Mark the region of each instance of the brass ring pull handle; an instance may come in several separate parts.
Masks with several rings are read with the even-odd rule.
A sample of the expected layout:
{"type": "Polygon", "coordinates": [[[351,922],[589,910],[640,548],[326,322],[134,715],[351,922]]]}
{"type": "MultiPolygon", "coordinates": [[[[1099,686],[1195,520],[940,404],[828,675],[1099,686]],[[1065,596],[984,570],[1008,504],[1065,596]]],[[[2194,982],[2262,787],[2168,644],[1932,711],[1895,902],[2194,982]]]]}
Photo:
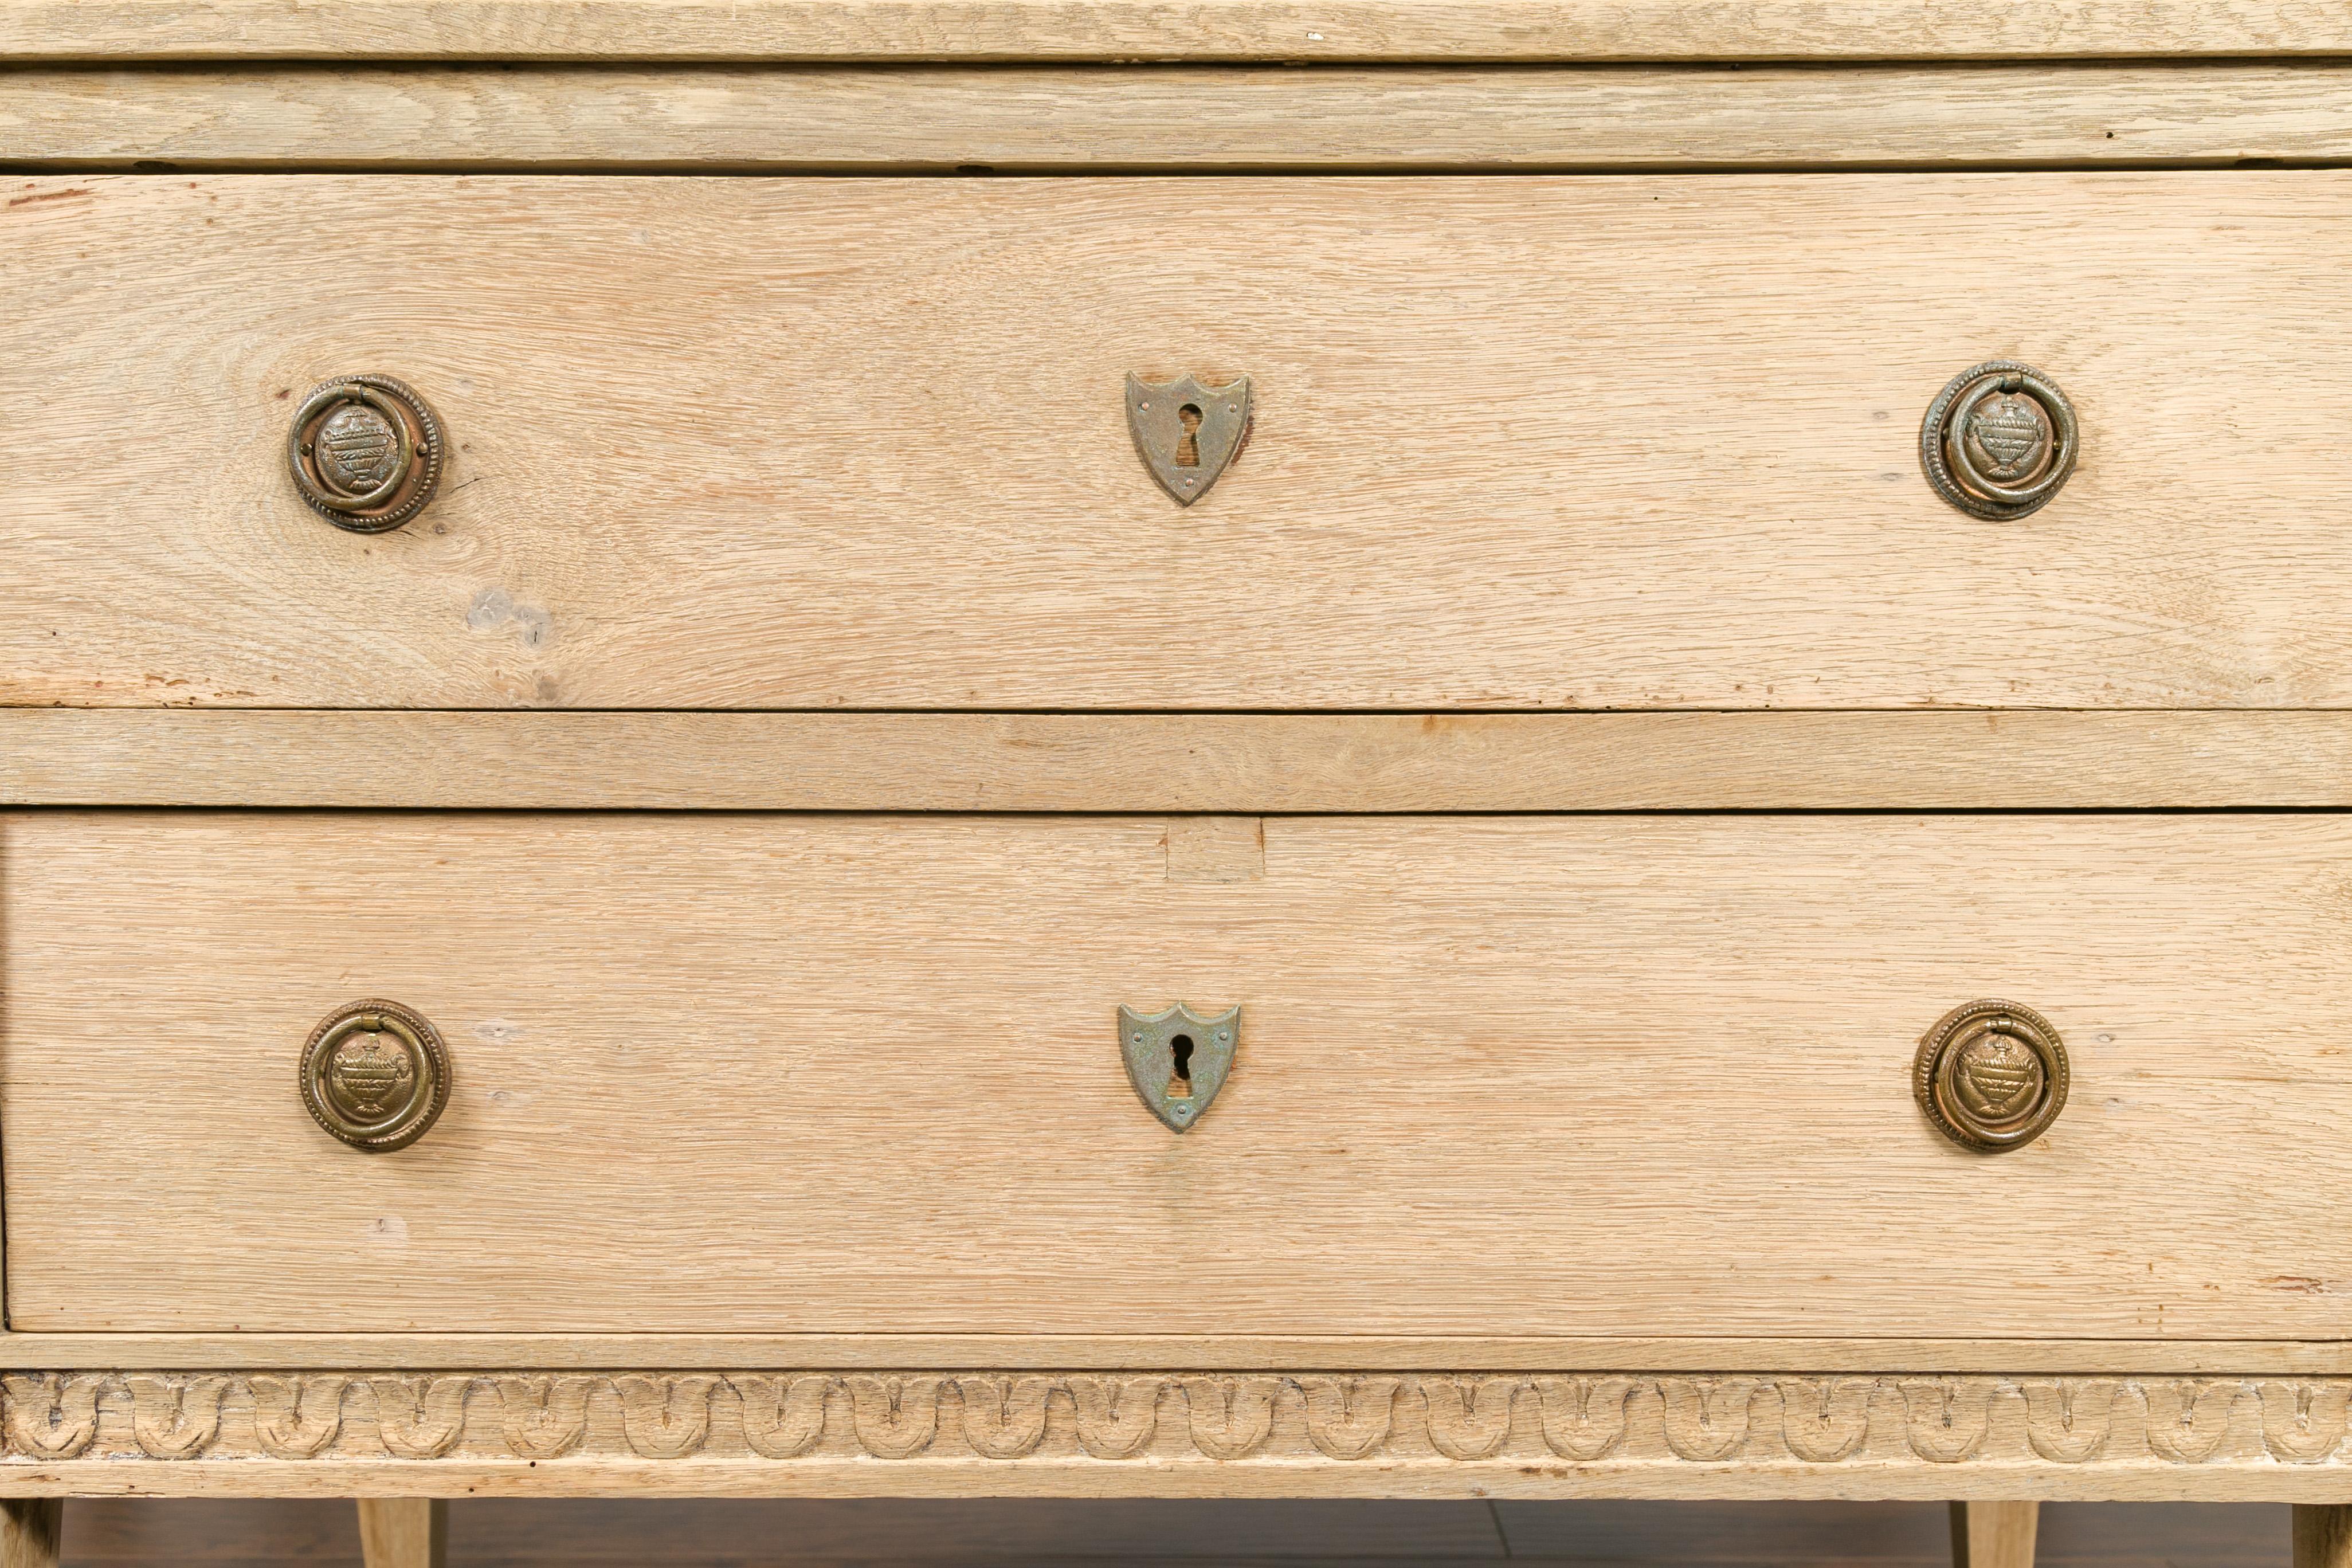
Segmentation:
{"type": "Polygon", "coordinates": [[[2072,405],[2053,383],[2027,364],[1992,360],[1956,376],[1931,404],[1921,430],[1920,461],[1932,487],[1946,501],[1972,515],[1995,521],[2026,517],[2053,498],[2074,471],[2079,447],[2079,424],[2072,405]]]}
{"type": "Polygon", "coordinates": [[[386,1000],[365,1000],[338,1009],[320,1023],[303,1047],[299,1076],[304,1106],[325,1131],[349,1146],[369,1152],[394,1151],[415,1142],[431,1127],[446,1103],[451,1076],[447,1053],[434,1026],[415,1011],[386,1000]]]}
{"type": "Polygon", "coordinates": [[[2070,1076],[2067,1056],[2054,1026],[2036,1012],[2007,1002],[1985,999],[1948,1013],[1922,1040],[1915,1060],[1914,1089],[1920,1106],[1937,1131],[1964,1148],[1986,1152],[2020,1148],[2045,1132],[2065,1105],[2070,1076]]]}
{"type": "Polygon", "coordinates": [[[340,528],[367,533],[388,531],[412,520],[433,499],[444,462],[444,437],[438,420],[418,394],[393,377],[369,374],[336,378],[313,388],[297,409],[289,438],[289,462],[299,491],[312,509],[340,528]]]}

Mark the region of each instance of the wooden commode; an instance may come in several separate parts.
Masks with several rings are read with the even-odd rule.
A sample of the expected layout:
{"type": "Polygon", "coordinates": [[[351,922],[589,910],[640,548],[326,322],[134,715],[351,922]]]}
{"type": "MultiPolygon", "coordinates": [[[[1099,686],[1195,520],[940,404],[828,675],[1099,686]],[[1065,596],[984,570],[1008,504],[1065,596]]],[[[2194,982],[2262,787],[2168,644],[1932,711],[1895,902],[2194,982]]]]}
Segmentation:
{"type": "Polygon", "coordinates": [[[496,1495],[1853,1498],[1949,1500],[1960,1568],[2026,1568],[2043,1498],[2293,1502],[2298,1568],[2352,1567],[2352,8],[2306,0],[0,0],[0,1565],[52,1565],[70,1495],[355,1496],[373,1568],[442,1563],[447,1498],[496,1495]]]}

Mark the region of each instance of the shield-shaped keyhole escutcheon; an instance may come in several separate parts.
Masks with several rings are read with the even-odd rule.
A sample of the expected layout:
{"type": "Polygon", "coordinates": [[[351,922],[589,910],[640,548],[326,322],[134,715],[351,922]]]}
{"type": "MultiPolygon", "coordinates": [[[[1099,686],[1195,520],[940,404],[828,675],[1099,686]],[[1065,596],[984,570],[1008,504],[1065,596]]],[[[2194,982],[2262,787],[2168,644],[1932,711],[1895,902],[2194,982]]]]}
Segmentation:
{"type": "Polygon", "coordinates": [[[1203,1015],[1181,1003],[1164,1011],[1149,1016],[1122,1005],[1118,1018],[1120,1050],[1132,1087],[1155,1117],[1172,1131],[1182,1134],[1200,1121],[1228,1078],[1238,1045],[1239,1005],[1214,1016],[1203,1015]]]}
{"type": "Polygon", "coordinates": [[[1246,444],[1252,416],[1250,380],[1244,375],[1221,386],[1210,387],[1191,374],[1169,382],[1148,382],[1130,373],[1126,379],[1128,419],[1136,447],[1160,487],[1182,506],[1190,506],[1206,494],[1246,444]]]}

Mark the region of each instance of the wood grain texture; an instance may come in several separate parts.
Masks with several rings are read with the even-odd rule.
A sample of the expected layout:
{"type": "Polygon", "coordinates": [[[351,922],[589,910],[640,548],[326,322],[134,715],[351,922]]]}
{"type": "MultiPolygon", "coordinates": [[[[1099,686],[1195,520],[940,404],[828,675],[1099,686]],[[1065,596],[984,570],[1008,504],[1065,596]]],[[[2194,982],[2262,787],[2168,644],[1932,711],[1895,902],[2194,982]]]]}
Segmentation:
{"type": "MultiPolygon", "coordinates": [[[[207,1492],[241,1467],[249,1495],[315,1492],[338,1481],[390,1496],[457,1491],[574,1493],[602,1486],[651,1493],[903,1495],[1259,1495],[1645,1496],[1661,1494],[2000,1498],[2143,1496],[2304,1501],[2347,1489],[2345,1384],[2200,1381],[1438,1373],[1223,1377],[1196,1373],[1005,1375],[914,1369],[885,1376],[809,1371],[678,1374],[657,1370],[549,1375],[422,1370],[408,1377],[215,1373],[5,1378],[8,1415],[0,1483],[11,1491],[207,1492]]],[[[2014,1552],[1962,1566],[2011,1568],[2014,1552]]]]}
{"type": "Polygon", "coordinates": [[[2318,1341],[2347,1338],[2344,1116],[2348,825],[2335,817],[1267,818],[1262,880],[1171,883],[1162,819],[40,813],[6,819],[5,1117],[12,1323],[25,1331],[400,1331],[1605,1335],[2318,1341]],[[1928,1129],[1907,1089],[1915,1040],[1949,1006],[1984,994],[2013,997],[2052,1017],[2074,1056],[2074,1097],[2052,1134],[2014,1155],[1968,1156],[1928,1129]],[[397,1156],[356,1154],[311,1127],[291,1084],[299,1042],[330,1008],[377,994],[416,1006],[450,1041],[456,1089],[433,1134],[397,1156]],[[1115,1050],[1118,1005],[1244,1007],[1238,1066],[1203,1125],[1176,1140],[1136,1104],[1115,1050]],[[2200,1150],[2198,1180],[2177,1179],[2180,1148],[2200,1150]]]}
{"type": "Polygon", "coordinates": [[[2293,1568],[2352,1568],[2352,1506],[2339,1505],[2298,1505],[2294,1510],[2293,1523],[2293,1568]]]}
{"type": "Polygon", "coordinates": [[[1949,1504],[1954,1568],[2034,1568],[2040,1503],[1978,1500],[1949,1504]]]}
{"type": "Polygon", "coordinates": [[[1166,834],[1168,878],[1170,881],[1222,884],[1241,883],[1261,879],[1265,874],[1263,821],[1255,817],[1206,816],[1177,817],[1168,821],[1166,834]]]}
{"type": "Polygon", "coordinates": [[[56,1500],[10,1497],[0,1500],[0,1568],[58,1568],[61,1542],[62,1504],[56,1500]]]}
{"type": "Polygon", "coordinates": [[[447,1558],[447,1510],[446,1501],[436,1499],[362,1499],[356,1504],[364,1568],[446,1568],[447,1558]]]}
{"type": "Polygon", "coordinates": [[[28,705],[1227,709],[2352,706],[2352,345],[2332,318],[2352,173],[1549,179],[887,181],[246,176],[24,180],[1,213],[0,283],[29,306],[0,322],[0,397],[16,452],[0,534],[0,700],[28,705]],[[295,500],[281,451],[290,398],[321,376],[362,367],[399,374],[435,400],[458,447],[434,510],[394,535],[342,534],[295,500]],[[2084,462],[2060,502],[2024,524],[1979,523],[1936,500],[1916,468],[1916,421],[1948,375],[1995,353],[2042,364],[2083,411],[2084,462]],[[1148,480],[1122,426],[1123,375],[1250,373],[1260,406],[1252,447],[1198,509],[1179,512],[1148,480]],[[1990,285],[1962,231],[1996,232],[2033,264],[2030,289],[1990,285]],[[146,437],[161,397],[173,437],[146,437]]]}
{"type": "Polygon", "coordinates": [[[2341,711],[1595,713],[1496,715],[583,713],[0,709],[0,805],[1241,813],[1877,809],[2352,807],[2352,714],[2341,711]],[[431,759],[432,766],[383,765],[386,759],[431,759]]]}
{"type": "Polygon", "coordinates": [[[2032,6],[1987,6],[1962,0],[1756,0],[1738,5],[1667,0],[1201,0],[1175,8],[1139,0],[9,0],[0,6],[0,59],[1326,59],[1555,60],[2326,55],[2352,53],[2352,18],[2329,0],[2057,0],[2032,6]]]}
{"type": "Polygon", "coordinates": [[[2352,159],[2352,70],[2315,63],[2200,66],[2014,66],[1553,68],[434,68],[284,67],[227,70],[26,69],[0,73],[0,132],[13,167],[522,168],[935,172],[981,166],[1002,173],[1154,168],[1192,170],[1582,169],[2171,163],[2352,159]]]}
{"type": "Polygon", "coordinates": [[[1327,1335],[1186,1334],[661,1333],[364,1332],[13,1332],[0,1336],[0,1370],[44,1372],[171,1371],[195,1364],[305,1372],[329,1370],[403,1371],[421,1366],[467,1366],[567,1372],[648,1365],[696,1371],[801,1365],[887,1373],[911,1365],[983,1365],[1009,1372],[1154,1369],[1179,1363],[1219,1373],[1391,1373],[1451,1363],[1494,1371],[1545,1372],[1567,1365],[1595,1372],[1811,1373],[1829,1367],[1851,1373],[2352,1376],[2352,1344],[2343,1341],[1888,1338],[1620,1335],[1520,1337],[1466,1334],[1406,1336],[1357,1332],[1327,1335]]]}
{"type": "Polygon", "coordinates": [[[1504,1335],[1083,1335],[1031,1333],[9,1333],[0,1336],[0,1368],[10,1371],[172,1371],[182,1366],[392,1371],[425,1366],[478,1366],[503,1371],[593,1371],[609,1366],[666,1366],[711,1372],[748,1366],[821,1366],[885,1372],[906,1366],[994,1366],[1004,1371],[1151,1368],[1179,1362],[1222,1373],[1395,1373],[1450,1363],[1497,1371],[1545,1371],[1566,1365],[1612,1373],[1812,1373],[1831,1365],[1847,1373],[2068,1373],[2072,1375],[2352,1375],[2352,1345],[2338,1340],[1916,1340],[1816,1336],[1777,1340],[1726,1335],[1507,1338],[1504,1335]]]}

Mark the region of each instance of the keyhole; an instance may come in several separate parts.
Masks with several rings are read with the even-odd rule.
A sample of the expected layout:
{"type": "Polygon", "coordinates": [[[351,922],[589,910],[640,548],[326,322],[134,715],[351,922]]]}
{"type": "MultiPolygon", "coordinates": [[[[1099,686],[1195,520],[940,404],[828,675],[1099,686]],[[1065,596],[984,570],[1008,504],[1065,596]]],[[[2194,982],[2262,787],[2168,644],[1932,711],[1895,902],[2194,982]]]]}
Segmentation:
{"type": "Polygon", "coordinates": [[[1166,1092],[1171,1100],[1189,1100],[1193,1092],[1189,1068],[1195,1044],[1188,1035],[1178,1035],[1171,1041],[1171,1075],[1166,1092]]]}
{"type": "Polygon", "coordinates": [[[1196,468],[1200,466],[1198,433],[1203,418],[1202,408],[1194,405],[1187,404],[1179,410],[1179,416],[1184,426],[1184,432],[1180,440],[1175,458],[1175,465],[1181,468],[1196,468]]]}

